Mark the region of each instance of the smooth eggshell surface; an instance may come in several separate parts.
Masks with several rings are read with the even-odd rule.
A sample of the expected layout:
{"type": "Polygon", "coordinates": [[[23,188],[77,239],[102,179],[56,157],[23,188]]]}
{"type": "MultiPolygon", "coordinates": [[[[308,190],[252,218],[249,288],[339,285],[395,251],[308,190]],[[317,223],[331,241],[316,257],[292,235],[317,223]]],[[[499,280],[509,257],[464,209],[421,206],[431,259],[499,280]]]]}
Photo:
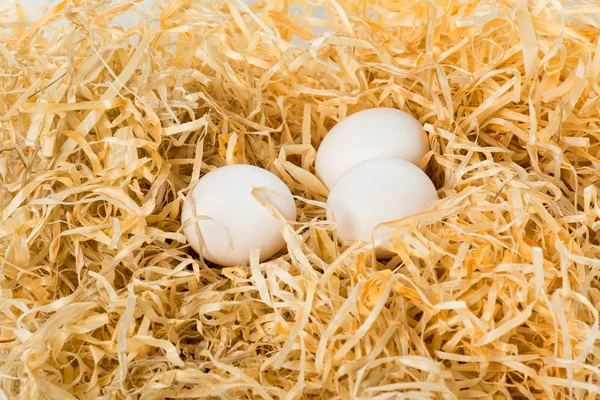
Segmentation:
{"type": "Polygon", "coordinates": [[[317,175],[330,190],[341,175],[353,166],[365,160],[386,157],[395,157],[403,159],[415,164],[419,163],[429,150],[429,145],[427,137],[419,121],[409,114],[400,110],[389,108],[374,108],[358,112],[342,120],[329,131],[320,145],[316,155],[315,168],[317,175]]]}
{"type": "Polygon", "coordinates": [[[343,241],[359,240],[365,242],[370,242],[372,232],[378,224],[406,217],[424,211],[429,204],[438,199],[436,188],[426,174],[419,168],[410,162],[397,158],[381,158],[364,161],[352,167],[342,175],[331,191],[327,202],[329,209],[329,218],[336,219],[338,236],[343,241]]]}
{"type": "Polygon", "coordinates": [[[206,259],[222,266],[234,266],[248,263],[252,248],[260,248],[260,260],[274,256],[285,244],[281,231],[281,225],[252,195],[253,188],[260,187],[273,191],[265,196],[288,221],[296,221],[296,207],[289,188],[275,175],[261,168],[248,165],[231,165],[216,169],[203,176],[185,200],[182,211],[182,221],[183,225],[194,216],[202,216],[200,220],[184,228],[184,232],[192,248],[206,259]],[[229,248],[227,229],[231,233],[231,248],[229,248]],[[203,247],[196,227],[200,230],[205,246],[203,247]]]}

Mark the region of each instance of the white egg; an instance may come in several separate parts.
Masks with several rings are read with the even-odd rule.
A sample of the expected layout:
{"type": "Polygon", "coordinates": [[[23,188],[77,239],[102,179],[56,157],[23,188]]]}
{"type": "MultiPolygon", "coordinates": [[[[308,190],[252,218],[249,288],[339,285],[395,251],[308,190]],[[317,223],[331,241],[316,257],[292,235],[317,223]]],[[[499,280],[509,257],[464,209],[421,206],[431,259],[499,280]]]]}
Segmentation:
{"type": "Polygon", "coordinates": [[[409,114],[400,110],[389,108],[374,108],[355,113],[341,121],[331,129],[322,142],[317,152],[315,164],[316,174],[330,190],[342,174],[350,168],[362,161],[375,158],[388,157],[396,157],[404,159],[414,164],[419,163],[429,150],[429,145],[427,137],[419,121],[409,114]]]}
{"type": "Polygon", "coordinates": [[[201,178],[185,200],[182,211],[182,225],[195,216],[201,216],[196,224],[192,223],[183,230],[191,247],[206,259],[222,266],[233,266],[248,263],[251,249],[260,249],[260,260],[271,257],[281,249],[285,243],[281,231],[281,224],[252,195],[253,188],[261,187],[271,191],[265,196],[281,213],[289,221],[296,220],[296,207],[290,190],[277,176],[263,169],[248,165],[230,165],[213,170],[201,178]]]}
{"type": "Polygon", "coordinates": [[[428,177],[420,168],[405,160],[398,158],[378,158],[364,161],[354,166],[343,174],[332,189],[327,202],[329,209],[329,218],[336,221],[338,237],[344,241],[350,241],[359,240],[365,242],[370,242],[372,232],[377,225],[412,215],[424,211],[429,204],[438,199],[436,188],[428,177]]]}

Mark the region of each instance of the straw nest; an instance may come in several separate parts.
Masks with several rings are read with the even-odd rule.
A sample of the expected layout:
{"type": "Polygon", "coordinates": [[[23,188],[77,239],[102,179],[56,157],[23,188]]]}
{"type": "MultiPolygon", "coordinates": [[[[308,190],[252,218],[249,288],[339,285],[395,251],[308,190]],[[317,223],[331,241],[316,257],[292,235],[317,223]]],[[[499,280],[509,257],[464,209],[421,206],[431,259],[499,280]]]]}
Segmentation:
{"type": "Polygon", "coordinates": [[[410,399],[454,398],[593,399],[600,391],[600,282],[600,205],[598,201],[600,137],[600,42],[599,5],[564,7],[556,1],[322,1],[328,19],[316,17],[307,1],[295,15],[283,1],[272,0],[248,7],[240,0],[173,0],[148,10],[133,2],[74,0],[57,3],[35,19],[16,6],[3,6],[0,35],[1,88],[0,109],[0,398],[115,398],[410,399]],[[380,105],[411,111],[424,125],[433,147],[424,164],[443,198],[424,213],[380,227],[372,236],[398,256],[385,264],[372,259],[369,245],[344,247],[325,218],[326,191],[313,174],[314,151],[331,126],[353,112],[380,105]],[[188,247],[181,232],[180,211],[183,198],[204,172],[233,162],[258,165],[279,175],[295,194],[300,220],[283,228],[289,251],[266,263],[222,269],[205,263],[188,247]],[[116,21],[136,14],[142,21],[125,27],[116,21]]]}

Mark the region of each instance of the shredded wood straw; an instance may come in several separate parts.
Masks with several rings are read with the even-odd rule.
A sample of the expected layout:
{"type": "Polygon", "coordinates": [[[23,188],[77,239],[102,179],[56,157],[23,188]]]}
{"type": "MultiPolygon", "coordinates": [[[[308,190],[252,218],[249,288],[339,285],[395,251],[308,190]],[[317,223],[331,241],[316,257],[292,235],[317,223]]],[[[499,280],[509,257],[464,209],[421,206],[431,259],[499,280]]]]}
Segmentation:
{"type": "Polygon", "coordinates": [[[189,398],[334,399],[457,398],[592,399],[600,394],[600,206],[598,196],[600,181],[600,5],[566,6],[555,0],[515,1],[322,0],[328,19],[312,14],[317,5],[303,1],[300,13],[291,12],[284,1],[270,0],[249,7],[241,0],[171,0],[148,10],[133,2],[67,0],[53,3],[36,19],[16,6],[1,6],[0,35],[0,399],[189,398]],[[331,126],[352,112],[380,105],[411,111],[424,125],[433,148],[424,163],[443,199],[421,214],[381,226],[373,233],[374,244],[343,246],[325,216],[326,188],[313,176],[314,151],[331,126]],[[182,199],[206,171],[234,162],[258,165],[280,175],[296,196],[300,220],[283,228],[288,250],[278,258],[260,264],[255,253],[249,265],[223,269],[205,264],[186,244],[179,221],[182,199]],[[388,262],[373,260],[373,245],[381,245],[398,255],[388,262]],[[118,23],[134,15],[143,21],[127,28],[118,23]]]}

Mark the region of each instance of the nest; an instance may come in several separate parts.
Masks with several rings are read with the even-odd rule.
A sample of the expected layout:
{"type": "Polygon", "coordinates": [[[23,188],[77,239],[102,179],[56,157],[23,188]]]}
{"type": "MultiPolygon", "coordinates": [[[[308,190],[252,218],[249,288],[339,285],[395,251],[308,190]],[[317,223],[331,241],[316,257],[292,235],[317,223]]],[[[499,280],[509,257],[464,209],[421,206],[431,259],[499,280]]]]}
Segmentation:
{"type": "Polygon", "coordinates": [[[0,52],[0,398],[118,399],[122,398],[401,399],[463,398],[590,399],[600,393],[600,235],[599,174],[600,136],[600,5],[562,6],[557,0],[528,2],[333,0],[288,6],[287,2],[271,0],[249,6],[240,0],[173,0],[148,9],[133,1],[56,1],[35,18],[16,6],[3,6],[0,52]],[[335,122],[361,109],[386,106],[409,111],[423,123],[433,149],[423,161],[442,198],[424,213],[378,227],[372,244],[343,246],[325,216],[326,190],[314,176],[314,151],[335,122]],[[257,165],[277,174],[290,186],[299,208],[299,222],[283,227],[288,250],[267,262],[224,268],[206,264],[187,246],[180,222],[181,201],[205,172],[234,162],[257,165]],[[370,249],[379,244],[397,255],[388,262],[375,261],[370,249]]]}

